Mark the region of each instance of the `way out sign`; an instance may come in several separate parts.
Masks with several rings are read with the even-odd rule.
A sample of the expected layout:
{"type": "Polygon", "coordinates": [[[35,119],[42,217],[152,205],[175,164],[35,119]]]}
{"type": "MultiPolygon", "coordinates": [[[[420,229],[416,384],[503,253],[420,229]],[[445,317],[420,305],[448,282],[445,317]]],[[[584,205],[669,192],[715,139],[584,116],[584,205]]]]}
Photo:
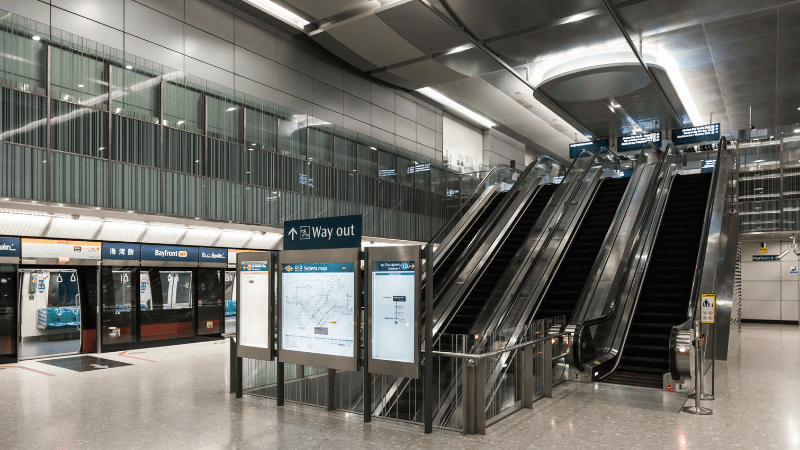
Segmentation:
{"type": "Polygon", "coordinates": [[[715,323],[715,294],[701,294],[701,322],[710,324],[715,323]]]}
{"type": "Polygon", "coordinates": [[[292,250],[327,249],[338,248],[357,248],[361,247],[362,229],[362,215],[351,215],[326,218],[290,221],[284,221],[284,239],[283,250],[292,250]]]}

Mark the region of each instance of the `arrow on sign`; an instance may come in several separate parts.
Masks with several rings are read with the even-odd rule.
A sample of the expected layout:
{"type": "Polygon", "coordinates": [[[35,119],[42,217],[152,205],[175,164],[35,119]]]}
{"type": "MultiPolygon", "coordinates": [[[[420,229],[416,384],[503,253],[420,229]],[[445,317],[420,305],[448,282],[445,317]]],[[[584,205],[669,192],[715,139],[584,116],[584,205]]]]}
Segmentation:
{"type": "Polygon", "coordinates": [[[96,369],[107,369],[110,367],[106,365],[89,364],[96,369]]]}
{"type": "Polygon", "coordinates": [[[297,235],[297,230],[296,232],[295,228],[292,228],[288,234],[291,236],[292,240],[294,240],[296,233],[297,235]]]}

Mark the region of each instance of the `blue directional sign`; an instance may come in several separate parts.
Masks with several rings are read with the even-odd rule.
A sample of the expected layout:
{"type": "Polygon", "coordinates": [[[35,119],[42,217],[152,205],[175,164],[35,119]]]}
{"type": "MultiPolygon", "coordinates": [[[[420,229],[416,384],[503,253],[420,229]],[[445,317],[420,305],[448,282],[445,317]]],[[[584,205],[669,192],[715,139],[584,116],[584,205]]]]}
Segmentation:
{"type": "Polygon", "coordinates": [[[586,142],[576,143],[570,144],[569,147],[570,158],[573,159],[578,157],[583,150],[586,150],[594,153],[604,147],[607,148],[609,147],[609,142],[607,138],[602,140],[598,140],[586,142]]]}
{"type": "Polygon", "coordinates": [[[693,127],[672,130],[672,142],[677,145],[692,144],[709,141],[716,141],[720,139],[720,123],[693,127]]]}
{"type": "Polygon", "coordinates": [[[6,237],[0,237],[0,257],[20,257],[21,242],[20,238],[6,237]]]}
{"type": "Polygon", "coordinates": [[[290,250],[326,249],[337,248],[357,248],[361,246],[362,228],[362,215],[352,215],[326,218],[290,221],[284,222],[284,239],[283,250],[290,250]]]}

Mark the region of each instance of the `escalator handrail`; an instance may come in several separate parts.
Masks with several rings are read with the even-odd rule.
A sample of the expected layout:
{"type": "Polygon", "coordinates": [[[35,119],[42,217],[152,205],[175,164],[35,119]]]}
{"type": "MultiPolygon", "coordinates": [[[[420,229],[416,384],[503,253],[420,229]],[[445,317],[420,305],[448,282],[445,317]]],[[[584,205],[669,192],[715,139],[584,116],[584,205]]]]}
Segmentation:
{"type": "MultiPolygon", "coordinates": [[[[583,360],[580,349],[580,344],[583,332],[592,326],[605,322],[614,316],[619,305],[620,301],[615,301],[609,310],[604,314],[596,318],[585,320],[575,325],[574,334],[575,338],[572,344],[573,360],[576,370],[581,371],[584,369],[583,360]]],[[[663,151],[661,162],[659,164],[659,174],[663,171],[666,160],[674,152],[679,151],[673,143],[669,143],[663,151]]],[[[636,258],[629,258],[624,270],[619,279],[626,279],[631,269],[631,264],[636,258]]],[[[638,240],[641,238],[648,221],[645,220],[637,231],[637,243],[633,248],[638,248],[638,240]]],[[[654,189],[647,201],[651,204],[644,212],[645,216],[649,215],[649,211],[652,206],[653,197],[657,190],[654,189]]],[[[617,288],[616,292],[611,293],[611,297],[617,297],[622,286],[621,283],[617,288]]],[[[655,144],[648,142],[643,149],[642,154],[646,150],[646,146],[650,144],[660,152],[662,152],[655,144]]]]}
{"type": "MultiPolygon", "coordinates": [[[[696,299],[698,298],[704,269],[706,250],[710,233],[711,222],[714,209],[714,203],[717,183],[719,182],[720,173],[722,172],[721,165],[723,154],[727,149],[727,140],[724,136],[719,139],[717,157],[708,193],[700,244],[698,248],[698,254],[686,318],[684,322],[678,325],[672,327],[670,338],[670,349],[674,348],[674,342],[677,337],[678,331],[690,329],[693,325],[695,319],[696,309],[696,299]]],[[[680,377],[675,363],[674,352],[670,352],[670,372],[673,379],[679,379],[680,377]]]]}
{"type": "MultiPolygon", "coordinates": [[[[458,216],[471,206],[471,202],[478,194],[478,192],[482,190],[475,188],[466,200],[464,200],[459,208],[437,232],[432,237],[427,244],[430,245],[434,244],[438,238],[440,238],[444,231],[448,229],[448,226],[453,225],[462,217],[458,216]]],[[[524,173],[518,169],[505,165],[497,165],[490,171],[487,174],[483,179],[484,181],[491,176],[496,171],[508,169],[511,172],[524,173]]]]}

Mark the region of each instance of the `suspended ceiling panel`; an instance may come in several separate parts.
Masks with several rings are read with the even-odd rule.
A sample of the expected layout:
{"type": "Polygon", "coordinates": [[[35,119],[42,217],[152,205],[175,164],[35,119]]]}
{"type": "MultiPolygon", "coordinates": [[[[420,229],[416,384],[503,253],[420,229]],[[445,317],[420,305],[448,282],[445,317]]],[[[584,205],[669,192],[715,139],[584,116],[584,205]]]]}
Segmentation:
{"type": "Polygon", "coordinates": [[[369,62],[379,67],[383,67],[409,60],[425,56],[421,51],[404,39],[379,18],[373,15],[369,15],[327,28],[326,32],[369,62]]]}

